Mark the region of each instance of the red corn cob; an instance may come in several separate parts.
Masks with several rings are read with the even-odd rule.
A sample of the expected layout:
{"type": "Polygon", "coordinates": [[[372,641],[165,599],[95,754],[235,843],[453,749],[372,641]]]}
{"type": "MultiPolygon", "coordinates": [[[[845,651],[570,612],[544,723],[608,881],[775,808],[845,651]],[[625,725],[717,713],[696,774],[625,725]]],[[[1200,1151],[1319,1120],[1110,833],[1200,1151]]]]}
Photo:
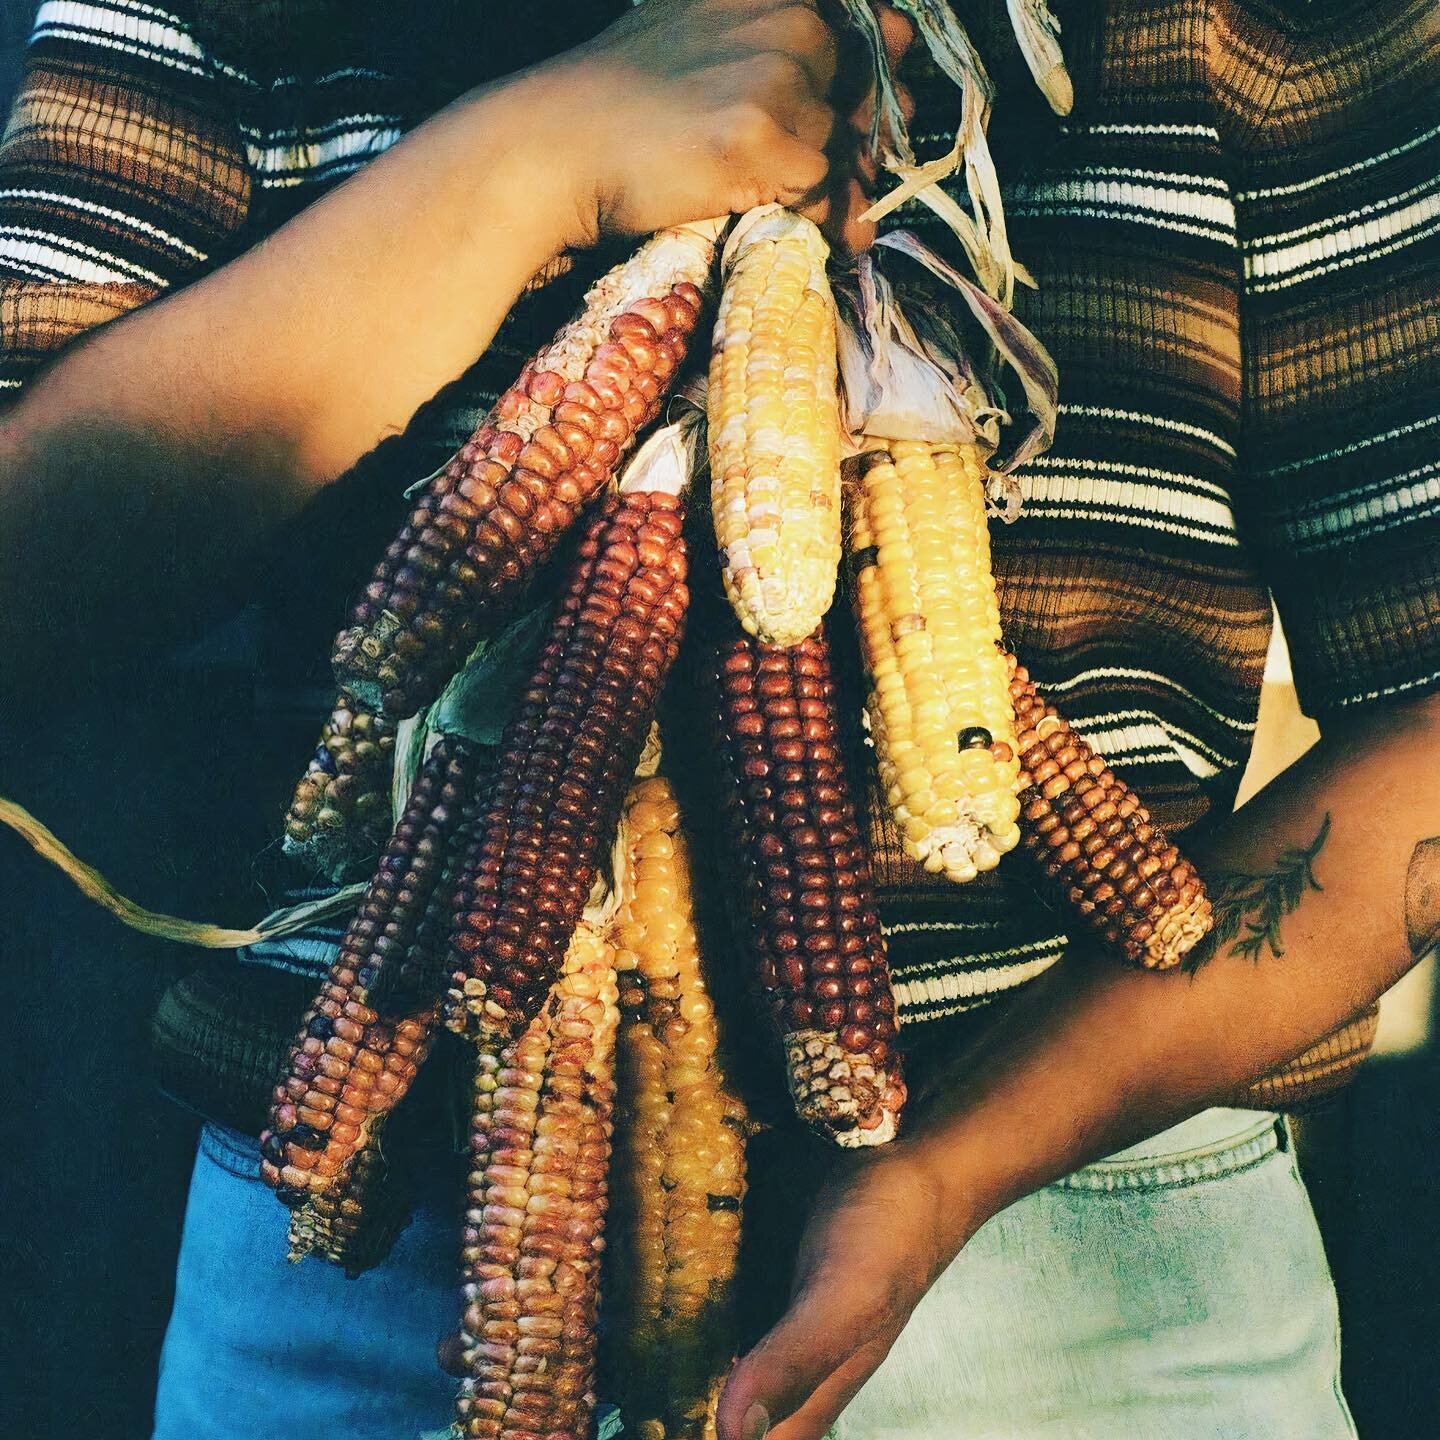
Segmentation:
{"type": "Polygon", "coordinates": [[[579,552],[550,638],[503,738],[496,777],[477,830],[477,855],[460,884],[452,943],[455,973],[447,1017],[453,1028],[501,1041],[516,1036],[543,1003],[588,897],[603,849],[615,832],[624,796],[650,727],[661,686],[678,650],[688,600],[682,498],[668,493],[642,492],[616,495],[592,522],[579,552]]]}
{"type": "Polygon", "coordinates": [[[792,1094],[801,1119],[846,1147],[883,1143],[895,1135],[905,1094],[897,1050],[895,1010],[868,856],[857,821],[842,751],[827,641],[819,630],[798,645],[784,649],[765,646],[737,632],[719,646],[716,661],[722,731],[721,757],[750,911],[759,975],[782,1031],[792,1094]]]}
{"type": "Polygon", "coordinates": [[[462,1244],[466,1307],[461,1328],[467,1372],[457,1400],[459,1431],[470,1440],[588,1440],[593,1412],[599,1272],[603,1248],[614,1087],[614,1051],[617,1020],[613,947],[590,925],[581,923],[568,950],[563,972],[541,1013],[499,1053],[482,1048],[477,1063],[470,1196],[462,1244]]]}
{"type": "Polygon", "coordinates": [[[295,790],[285,824],[284,850],[335,880],[352,867],[374,862],[391,828],[390,790],[396,725],[393,721],[368,709],[343,690],[322,730],[316,752],[295,790]]]}
{"type": "Polygon", "coordinates": [[[375,571],[351,626],[337,638],[333,663],[341,684],[394,718],[408,716],[436,697],[484,631],[494,626],[588,501],[601,491],[640,429],[653,419],[680,364],[697,320],[713,256],[713,240],[689,227],[659,234],[592,288],[582,314],[531,360],[473,437],[420,495],[406,525],[375,571]]]}
{"type": "Polygon", "coordinates": [[[1171,969],[1209,931],[1214,916],[1200,875],[1157,826],[1134,793],[1039,694],[1025,669],[1011,658],[1020,776],[1022,843],[1086,924],[1124,957],[1152,969],[1171,969]]]}
{"type": "Polygon", "coordinates": [[[371,1143],[379,1125],[405,1094],[432,1041],[438,1013],[438,993],[412,1013],[380,1014],[369,995],[382,968],[411,954],[423,921],[434,940],[444,935],[434,916],[450,907],[445,871],[446,849],[461,829],[479,764],[464,742],[445,736],[426,761],[331,971],[306,1016],[273,1099],[270,1128],[261,1136],[262,1176],[292,1209],[333,1186],[356,1154],[371,1143]]]}

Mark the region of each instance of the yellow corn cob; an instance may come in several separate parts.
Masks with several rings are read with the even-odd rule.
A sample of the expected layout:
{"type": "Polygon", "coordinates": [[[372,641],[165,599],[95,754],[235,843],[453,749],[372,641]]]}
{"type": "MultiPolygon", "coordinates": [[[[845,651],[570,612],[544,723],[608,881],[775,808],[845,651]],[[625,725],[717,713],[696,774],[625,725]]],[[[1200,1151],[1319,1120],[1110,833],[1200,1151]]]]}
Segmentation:
{"type": "Polygon", "coordinates": [[[1000,618],[991,568],[983,460],[975,447],[888,440],[862,458],[849,493],[848,556],[852,571],[862,649],[871,682],[866,708],[884,792],[909,856],[961,883],[992,867],[1020,841],[1016,736],[1007,662],[1000,650],[1000,618]]]}
{"type": "Polygon", "coordinates": [[[636,784],[627,802],[628,896],[614,923],[623,1021],[619,1041],[620,1111],[613,1259],[615,1345],[611,1368],[625,1423],[642,1440],[703,1440],[714,1435],[714,1407],[735,1349],[733,1297],[745,1183],[746,1111],[722,1073],[714,1009],[702,971],[690,891],[690,865],[675,797],[667,780],[657,777],[636,784]]]}
{"type": "Polygon", "coordinates": [[[466,1305],[461,1329],[467,1370],[457,1401],[458,1431],[467,1440],[587,1440],[593,1416],[599,1269],[603,1238],[614,1088],[614,1045],[618,1020],[613,947],[592,925],[582,920],[571,942],[562,972],[540,1014],[500,1053],[482,1048],[477,1065],[470,1193],[462,1249],[466,1305]]]}
{"type": "Polygon", "coordinates": [[[713,339],[708,405],[714,527],[722,558],[725,589],[746,631],[767,643],[790,646],[811,635],[832,602],[840,553],[839,472],[840,455],[835,306],[824,271],[829,249],[813,224],[788,212],[774,209],[743,225],[726,250],[723,293],[713,339]]]}

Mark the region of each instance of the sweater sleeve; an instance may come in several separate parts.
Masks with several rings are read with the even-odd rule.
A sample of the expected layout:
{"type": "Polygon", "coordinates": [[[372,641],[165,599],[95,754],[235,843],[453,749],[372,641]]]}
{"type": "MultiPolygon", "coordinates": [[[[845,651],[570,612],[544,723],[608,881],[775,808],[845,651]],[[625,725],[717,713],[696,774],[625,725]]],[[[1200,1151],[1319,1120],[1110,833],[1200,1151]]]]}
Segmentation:
{"type": "Polygon", "coordinates": [[[156,297],[195,275],[236,235],[249,211],[250,177],[239,131],[226,112],[227,84],[183,16],[132,0],[46,0],[39,9],[27,51],[26,66],[0,146],[0,400],[14,397],[45,360],[75,337],[156,297]]]}
{"type": "Polygon", "coordinates": [[[1246,481],[1241,507],[1285,626],[1302,706],[1316,717],[1440,689],[1440,273],[1440,13],[1430,0],[1401,0],[1373,22],[1312,36],[1295,33],[1242,173],[1237,202],[1244,271],[1241,303],[1246,481]]]}

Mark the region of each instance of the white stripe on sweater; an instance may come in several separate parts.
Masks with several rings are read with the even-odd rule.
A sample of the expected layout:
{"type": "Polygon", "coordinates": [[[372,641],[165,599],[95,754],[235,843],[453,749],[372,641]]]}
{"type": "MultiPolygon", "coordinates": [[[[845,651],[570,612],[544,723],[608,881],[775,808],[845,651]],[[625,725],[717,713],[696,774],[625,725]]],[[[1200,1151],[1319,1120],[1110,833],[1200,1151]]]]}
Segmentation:
{"type": "Polygon", "coordinates": [[[163,288],[166,283],[163,277],[123,257],[31,227],[0,226],[0,258],[18,264],[45,267],[53,280],[101,284],[123,283],[139,279],[163,288]]]}
{"type": "Polygon", "coordinates": [[[1272,291],[1394,252],[1440,231],[1440,194],[1432,194],[1389,214],[1271,252],[1245,257],[1244,268],[1251,293],[1272,291]]]}
{"type": "Polygon", "coordinates": [[[1010,989],[1039,975],[1059,960],[1064,948],[1059,946],[1050,953],[1029,960],[1010,964],[989,963],[1010,952],[1003,951],[964,959],[985,962],[986,968],[894,981],[893,988],[896,1005],[901,1009],[922,1007],[946,1001],[977,999],[1010,989]]]}
{"type": "Polygon", "coordinates": [[[1235,447],[1213,432],[1195,425],[1165,417],[1103,406],[1073,405],[1062,403],[1058,407],[1061,414],[1072,414],[1106,420],[1121,420],[1144,426],[1169,430],[1201,440],[1229,458],[1235,458],[1235,447]]]}
{"type": "Polygon", "coordinates": [[[258,145],[247,143],[246,149],[251,164],[262,183],[273,187],[303,183],[319,170],[358,167],[395,144],[402,134],[398,126],[371,126],[343,133],[318,142],[303,144],[296,141],[258,145]]]}
{"type": "Polygon", "coordinates": [[[1175,692],[1222,723],[1244,734],[1252,734],[1255,728],[1255,721],[1238,719],[1224,714],[1172,677],[1157,671],[1134,667],[1101,666],[1079,671],[1062,680],[1048,681],[1041,685],[1041,689],[1048,694],[1068,691],[1091,680],[1142,680],[1158,684],[1175,692]]]}
{"type": "Polygon", "coordinates": [[[1352,222],[1360,222],[1408,207],[1406,203],[1440,190],[1440,176],[1430,177],[1398,194],[1285,231],[1265,233],[1248,238],[1242,243],[1246,251],[1276,247],[1284,243],[1320,235],[1352,222]]]}
{"type": "Polygon", "coordinates": [[[1400,475],[1375,482],[1371,488],[1375,492],[1362,499],[1333,501],[1305,515],[1282,522],[1282,529],[1297,547],[1306,550],[1325,549],[1411,523],[1440,511],[1440,458],[1400,475]]]}
{"type": "Polygon", "coordinates": [[[1400,156],[1440,136],[1440,125],[1394,147],[1336,169],[1299,181],[1237,193],[1236,200],[1242,203],[1261,198],[1271,198],[1301,193],[1384,163],[1400,156]]]}
{"type": "Polygon", "coordinates": [[[203,53],[197,43],[181,26],[183,22],[167,12],[145,5],[115,3],[108,5],[85,3],[81,0],[44,0],[37,11],[33,34],[76,32],[72,38],[158,61],[194,74],[206,74],[203,53]]]}
{"type": "MultiPolygon", "coordinates": [[[[1312,465],[1323,464],[1380,444],[1409,435],[1440,423],[1440,415],[1427,417],[1371,436],[1359,438],[1340,447],[1280,465],[1259,470],[1258,474],[1267,478],[1300,471],[1312,465]]],[[[1322,504],[1360,494],[1374,487],[1372,483],[1312,504],[1322,504]]]]}
{"type": "Polygon", "coordinates": [[[1235,237],[1235,209],[1228,195],[1187,188],[1169,188],[1155,184],[1152,175],[1136,181],[1103,180],[1086,173],[1067,179],[1015,185],[1007,195],[1007,207],[1016,213],[1038,210],[1071,211],[1106,218],[1129,220],[1206,236],[1235,237]]]}
{"type": "Polygon", "coordinates": [[[17,199],[38,201],[70,208],[101,217],[145,235],[197,261],[207,260],[206,254],[172,234],[132,214],[69,194],[24,188],[0,188],[0,200],[17,199]]]}

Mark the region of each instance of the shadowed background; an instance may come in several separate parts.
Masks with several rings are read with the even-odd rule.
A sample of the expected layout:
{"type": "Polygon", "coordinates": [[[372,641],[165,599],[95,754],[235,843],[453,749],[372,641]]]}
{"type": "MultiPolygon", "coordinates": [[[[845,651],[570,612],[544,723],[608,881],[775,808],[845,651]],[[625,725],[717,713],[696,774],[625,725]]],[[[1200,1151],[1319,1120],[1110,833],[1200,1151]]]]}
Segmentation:
{"type": "MultiPolygon", "coordinates": [[[[164,1099],[156,1089],[147,1036],[150,1016],[164,986],[197,963],[194,955],[130,935],[7,834],[0,835],[0,948],[8,990],[7,1097],[0,1116],[0,1437],[27,1440],[82,1434],[101,1440],[141,1440],[148,1435],[156,1362],[166,1319],[197,1120],[164,1099]]],[[[98,680],[85,702],[45,716],[25,712],[25,676],[5,672],[0,700],[0,793],[26,805],[127,893],[155,909],[246,925],[264,908],[254,875],[273,834],[253,825],[255,756],[283,743],[300,761],[314,737],[252,733],[251,673],[243,649],[199,667],[175,661],[121,683],[98,680]]],[[[1440,1339],[1440,1136],[1440,1061],[1430,1038],[1436,1009],[1430,970],[1415,973],[1384,1008],[1381,1054],[1339,1100],[1300,1123],[1300,1151],[1340,1290],[1345,1338],[1345,1383],[1364,1440],[1430,1440],[1440,1408],[1440,1374],[1431,1361],[1440,1339]]],[[[1283,655],[1277,651],[1266,691],[1253,776],[1273,774],[1314,740],[1313,728],[1298,714],[1283,655]]],[[[0,113],[8,106],[34,4],[0,0],[0,113]]]]}

